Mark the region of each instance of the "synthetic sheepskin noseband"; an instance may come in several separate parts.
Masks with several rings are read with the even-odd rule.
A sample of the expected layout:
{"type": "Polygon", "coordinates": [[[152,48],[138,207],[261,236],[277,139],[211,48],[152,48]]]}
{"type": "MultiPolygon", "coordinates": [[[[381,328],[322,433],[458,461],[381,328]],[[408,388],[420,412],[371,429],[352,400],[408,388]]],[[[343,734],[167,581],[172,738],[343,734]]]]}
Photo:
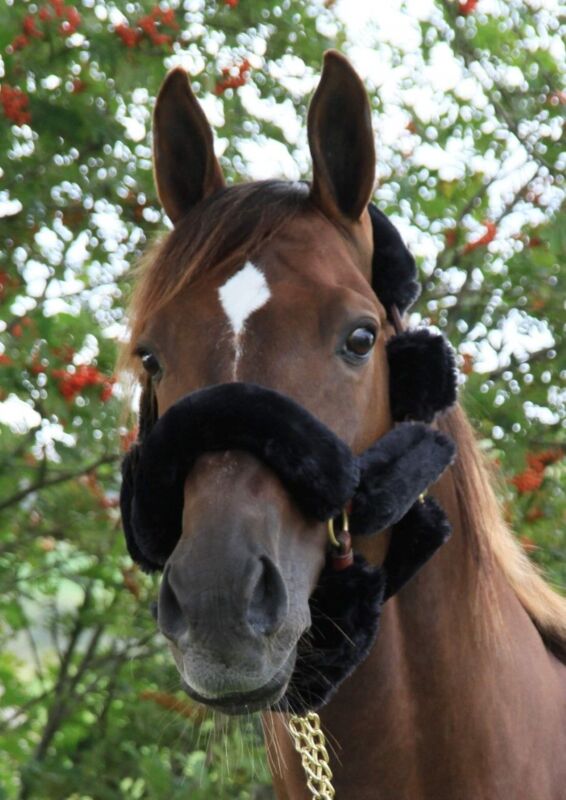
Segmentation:
{"type": "Polygon", "coordinates": [[[157,422],[141,446],[126,457],[123,470],[122,511],[131,556],[149,570],[162,569],[180,538],[186,476],[202,453],[243,449],[261,460],[277,474],[296,504],[307,517],[324,522],[336,517],[347,504],[351,504],[351,534],[362,535],[380,531],[396,523],[449,464],[454,454],[453,445],[445,436],[421,423],[403,422],[356,458],[343,441],[299,404],[278,392],[248,383],[231,383],[210,387],[187,395],[171,407],[157,422]]]}
{"type": "Polygon", "coordinates": [[[298,641],[296,665],[286,693],[275,710],[289,710],[297,714],[322,707],[367,655],[375,639],[383,603],[400,589],[450,536],[450,526],[443,511],[432,498],[421,496],[453,460],[456,447],[446,436],[424,425],[456,401],[456,376],[453,352],[444,337],[425,330],[401,331],[400,316],[419,294],[415,263],[394,226],[373,204],[369,206],[374,242],[372,285],[398,333],[387,342],[391,409],[397,426],[357,457],[343,441],[298,403],[275,391],[244,382],[209,387],[183,397],[157,420],[153,393],[142,394],[138,441],[125,457],[122,470],[121,511],[128,549],[133,559],[146,571],[162,570],[181,536],[185,480],[201,453],[240,450],[248,451],[273,470],[303,513],[314,520],[329,521],[348,507],[351,534],[364,536],[392,527],[390,547],[382,567],[372,567],[358,554],[336,567],[340,560],[330,555],[309,602],[312,622],[309,632],[298,641]]]}

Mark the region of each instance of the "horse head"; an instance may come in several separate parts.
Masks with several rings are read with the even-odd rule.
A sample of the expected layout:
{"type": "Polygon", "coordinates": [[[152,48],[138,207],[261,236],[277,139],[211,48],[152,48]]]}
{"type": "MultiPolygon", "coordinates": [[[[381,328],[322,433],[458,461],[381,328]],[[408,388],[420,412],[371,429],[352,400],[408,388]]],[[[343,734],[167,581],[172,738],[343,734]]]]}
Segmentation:
{"type": "MultiPolygon", "coordinates": [[[[309,108],[308,136],[313,165],[312,184],[272,181],[226,186],[213,147],[212,131],[182,69],[169,73],[157,99],[154,116],[154,162],[158,195],[175,228],[149,260],[133,299],[131,350],[143,373],[145,413],[160,418],[183,398],[207,387],[237,383],[254,384],[290,397],[340,438],[355,453],[360,453],[392,427],[386,343],[393,331],[388,311],[375,292],[373,227],[368,208],[374,186],[375,158],[369,101],[360,79],[342,55],[327,52],[322,77],[309,108]]],[[[297,645],[311,625],[309,601],[320,577],[327,551],[327,527],[300,508],[274,470],[250,452],[236,447],[200,454],[183,481],[182,532],[164,566],[158,606],[158,625],[169,642],[187,692],[203,703],[231,712],[274,706],[283,695],[296,664],[297,645]]]]}

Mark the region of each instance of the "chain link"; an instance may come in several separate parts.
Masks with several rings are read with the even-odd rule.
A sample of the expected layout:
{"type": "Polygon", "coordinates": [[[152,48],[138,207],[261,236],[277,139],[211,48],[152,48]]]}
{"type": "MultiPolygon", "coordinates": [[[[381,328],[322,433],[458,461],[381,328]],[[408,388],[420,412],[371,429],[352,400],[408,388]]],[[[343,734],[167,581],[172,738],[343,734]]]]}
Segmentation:
{"type": "Polygon", "coordinates": [[[323,732],[320,726],[320,719],[318,713],[310,712],[305,716],[292,715],[289,719],[288,726],[293,739],[295,748],[300,755],[303,768],[307,778],[307,785],[312,795],[313,800],[332,800],[335,796],[335,791],[332,782],[332,774],[329,764],[329,757],[323,732]]]}

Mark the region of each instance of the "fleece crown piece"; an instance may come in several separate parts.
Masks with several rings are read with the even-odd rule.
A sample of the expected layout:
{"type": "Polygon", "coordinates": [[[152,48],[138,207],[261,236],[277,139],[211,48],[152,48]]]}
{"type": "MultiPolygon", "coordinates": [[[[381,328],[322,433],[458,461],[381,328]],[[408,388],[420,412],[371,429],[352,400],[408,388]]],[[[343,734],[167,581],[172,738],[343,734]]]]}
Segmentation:
{"type": "Polygon", "coordinates": [[[394,306],[402,314],[415,302],[420,293],[420,285],[417,279],[417,271],[414,258],[404,243],[400,234],[384,213],[380,211],[376,205],[371,203],[368,208],[372,225],[374,249],[372,263],[372,287],[386,310],[390,321],[394,306]]]}

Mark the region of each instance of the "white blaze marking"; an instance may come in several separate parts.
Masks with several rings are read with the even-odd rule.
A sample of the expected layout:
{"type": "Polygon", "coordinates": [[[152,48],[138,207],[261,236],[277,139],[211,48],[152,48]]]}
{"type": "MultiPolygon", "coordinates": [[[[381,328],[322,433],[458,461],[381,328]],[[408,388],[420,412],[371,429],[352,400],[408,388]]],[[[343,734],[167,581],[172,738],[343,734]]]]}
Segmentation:
{"type": "Polygon", "coordinates": [[[244,329],[246,321],[251,314],[263,306],[269,300],[271,295],[264,275],[255,265],[248,261],[243,268],[231,277],[219,290],[220,301],[232,327],[235,336],[240,336],[244,329]]]}
{"type": "Polygon", "coordinates": [[[248,318],[256,311],[266,304],[270,298],[271,294],[264,275],[258,267],[248,260],[243,268],[226,281],[218,290],[220,302],[232,328],[234,339],[235,358],[232,377],[236,378],[238,364],[243,351],[242,340],[248,318]]]}

